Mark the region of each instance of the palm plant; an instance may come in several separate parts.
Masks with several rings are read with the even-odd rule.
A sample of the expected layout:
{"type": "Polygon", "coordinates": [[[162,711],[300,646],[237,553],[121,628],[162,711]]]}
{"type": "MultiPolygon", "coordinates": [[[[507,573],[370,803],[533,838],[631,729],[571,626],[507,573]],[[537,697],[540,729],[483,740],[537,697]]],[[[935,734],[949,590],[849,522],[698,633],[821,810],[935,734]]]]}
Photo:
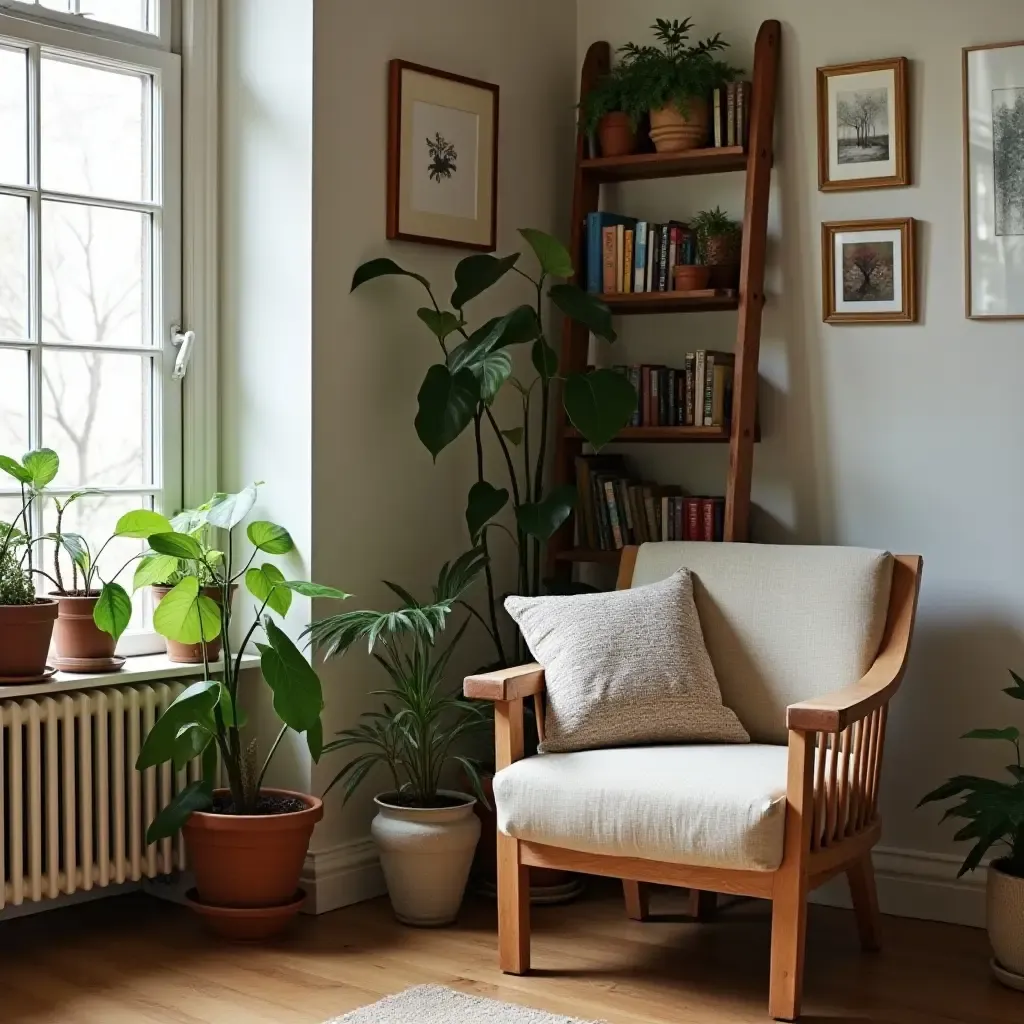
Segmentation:
{"type": "Polygon", "coordinates": [[[383,698],[381,709],[364,713],[359,724],[338,733],[338,738],[324,745],[324,752],[355,748],[366,748],[340,769],[326,790],[343,783],[344,801],[348,801],[375,765],[385,765],[390,773],[397,801],[412,807],[444,807],[446,800],[438,794],[443,771],[451,760],[463,766],[479,799],[486,801],[481,790],[477,765],[471,758],[451,752],[457,740],[489,721],[480,707],[444,687],[447,666],[469,623],[468,617],[443,648],[439,647],[441,636],[457,603],[483,570],[487,560],[481,548],[474,548],[441,568],[430,602],[421,603],[400,585],[384,581],[386,586],[401,599],[403,605],[392,611],[359,610],[342,613],[312,624],[306,632],[327,658],[346,653],[355,643],[365,640],[372,655],[390,676],[391,688],[373,692],[383,698]]]}

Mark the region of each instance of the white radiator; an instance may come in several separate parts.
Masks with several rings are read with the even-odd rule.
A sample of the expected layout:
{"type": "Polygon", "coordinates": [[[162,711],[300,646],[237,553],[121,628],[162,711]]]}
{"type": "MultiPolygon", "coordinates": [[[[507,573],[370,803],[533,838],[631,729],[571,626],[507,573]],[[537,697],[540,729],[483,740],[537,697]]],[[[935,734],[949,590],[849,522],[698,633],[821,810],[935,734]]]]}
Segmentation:
{"type": "Polygon", "coordinates": [[[147,847],[144,836],[148,825],[179,789],[200,776],[198,760],[176,774],[169,764],[138,773],[134,766],[143,740],[157,717],[184,687],[184,683],[144,684],[0,701],[0,907],[47,900],[85,890],[167,874],[184,867],[184,845],[180,836],[147,847]]]}

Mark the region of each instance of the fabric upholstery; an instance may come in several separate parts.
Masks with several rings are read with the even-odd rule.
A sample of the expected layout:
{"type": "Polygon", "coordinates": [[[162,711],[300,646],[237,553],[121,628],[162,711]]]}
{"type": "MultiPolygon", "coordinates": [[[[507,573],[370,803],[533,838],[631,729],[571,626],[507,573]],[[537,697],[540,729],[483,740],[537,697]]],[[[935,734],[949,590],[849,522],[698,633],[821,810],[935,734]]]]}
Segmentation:
{"type": "Polygon", "coordinates": [[[783,856],[787,771],[787,748],[781,745],[682,745],[622,748],[533,756],[517,762],[495,774],[494,792],[499,830],[512,837],[581,852],[639,858],[663,862],[753,870],[775,870],[783,856]]]}
{"type": "Polygon", "coordinates": [[[694,602],[690,572],[682,569],[651,585],[627,590],[569,596],[506,599],[505,606],[519,626],[533,655],[546,670],[545,731],[541,752],[561,752],[647,743],[693,741],[746,742],[749,738],[734,713],[724,705],[711,662],[706,651],[694,602]]]}
{"type": "Polygon", "coordinates": [[[887,612],[893,560],[889,552],[849,547],[786,546],[728,543],[659,542],[640,546],[631,585],[642,588],[670,576],[683,566],[691,570],[694,581],[694,596],[704,639],[726,705],[733,709],[756,743],[786,743],[785,709],[789,704],[816,697],[856,682],[871,665],[879,649],[887,612]]]}

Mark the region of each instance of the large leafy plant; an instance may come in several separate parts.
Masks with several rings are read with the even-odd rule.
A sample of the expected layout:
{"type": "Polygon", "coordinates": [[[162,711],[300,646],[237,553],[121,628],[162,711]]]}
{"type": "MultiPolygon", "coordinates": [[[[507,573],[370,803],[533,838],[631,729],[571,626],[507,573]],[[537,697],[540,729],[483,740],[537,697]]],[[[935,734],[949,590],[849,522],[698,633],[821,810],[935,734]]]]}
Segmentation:
{"type": "Polygon", "coordinates": [[[250,514],[257,498],[256,484],[236,494],[219,494],[206,512],[205,522],[225,534],[224,562],[212,565],[202,544],[188,533],[160,532],[148,538],[153,554],[172,557],[186,567],[183,577],[161,601],[154,615],[154,628],[165,637],[187,644],[202,643],[205,658],[206,642],[222,636],[224,662],[215,679],[212,666],[204,659],[204,678],[185,689],[167,708],[148,735],[135,766],[140,770],[170,762],[177,772],[195,757],[202,756],[203,777],[185,787],[156,818],[146,834],[149,843],[173,835],[194,811],[212,808],[218,761],[223,765],[230,792],[232,814],[258,814],[261,786],[272,759],[289,728],[304,735],[312,759],[319,762],[323,747],[321,716],[324,702],[318,674],[271,615],[285,616],[295,593],[311,597],[348,598],[342,591],[301,580],[288,580],[273,562],[254,563],[260,555],[287,555],[295,547],[287,529],[261,519],[249,522],[245,532],[254,551],[242,567],[235,566],[233,533],[250,514]],[[255,740],[243,742],[245,715],[238,702],[243,653],[257,635],[263,679],[273,692],[273,707],[283,724],[269,752],[262,759],[255,740]],[[231,644],[232,603],[229,589],[241,579],[256,603],[253,618],[234,656],[231,644]],[[203,580],[212,578],[222,590],[219,603],[202,592],[203,580]]]}
{"type": "MultiPolygon", "coordinates": [[[[575,273],[568,251],[556,238],[531,228],[520,231],[536,258],[538,269],[530,273],[519,267],[520,252],[505,256],[471,255],[455,266],[455,287],[446,306],[441,306],[429,281],[386,258],[372,259],[354,271],[352,290],[383,276],[400,276],[418,282],[430,302],[416,312],[440,348],[441,360],[430,367],[419,390],[416,435],[435,458],[464,432],[472,431],[476,449],[477,480],[468,493],[465,516],[471,543],[487,552],[489,530],[506,528],[494,520],[511,501],[515,517],[515,532],[507,531],[517,551],[517,594],[540,593],[542,549],[570,514],[576,498],[573,486],[546,486],[550,403],[555,385],[559,384],[566,414],[581,435],[597,449],[609,442],[629,421],[637,404],[636,391],[624,376],[608,368],[575,373],[561,366],[545,330],[545,296],[564,314],[603,340],[616,340],[607,306],[574,284],[561,281],[575,273]],[[511,272],[529,284],[531,300],[474,328],[468,323],[471,303],[511,272]],[[507,476],[502,487],[485,478],[485,435],[499,447],[507,476]],[[500,393],[507,388],[515,390],[519,415],[515,422],[499,423],[493,408],[500,393]],[[528,344],[535,376],[528,380],[514,373],[512,352],[528,344]]],[[[490,621],[480,618],[491,637],[501,663],[507,663],[497,619],[494,585],[489,563],[485,566],[490,621]]]]}
{"type": "Polygon", "coordinates": [[[324,745],[324,752],[353,748],[362,750],[337,773],[327,790],[343,783],[346,803],[375,765],[384,764],[391,774],[397,798],[409,806],[430,807],[444,804],[438,793],[444,768],[451,760],[462,764],[479,797],[483,799],[476,762],[451,750],[456,741],[475,728],[490,724],[480,707],[445,688],[445,670],[468,624],[468,617],[443,649],[439,648],[441,636],[457,602],[483,570],[487,560],[481,549],[474,549],[442,567],[429,602],[421,603],[396,583],[385,583],[403,603],[392,611],[348,611],[312,624],[307,631],[315,646],[330,657],[343,654],[359,641],[367,642],[370,652],[391,678],[391,688],[375,693],[382,698],[382,709],[364,714],[359,725],[339,732],[338,738],[324,745]]]}
{"type": "Polygon", "coordinates": [[[183,510],[170,520],[170,526],[175,533],[183,534],[198,542],[202,556],[199,560],[182,558],[150,551],[137,564],[133,581],[134,591],[149,585],[173,587],[190,574],[195,574],[203,587],[215,585],[223,574],[224,562],[224,553],[214,545],[214,530],[208,521],[208,514],[226,495],[218,493],[197,508],[183,510]]]}
{"type": "MultiPolygon", "coordinates": [[[[953,837],[957,841],[971,841],[975,844],[968,854],[958,873],[958,877],[978,867],[986,853],[997,844],[1006,848],[1006,854],[999,863],[1005,873],[1024,878],[1024,767],[1021,760],[1021,731],[1015,726],[1003,728],[982,728],[967,732],[962,738],[1011,744],[1015,758],[1006,768],[1010,781],[967,775],[956,776],[925,796],[918,805],[957,798],[960,802],[946,810],[942,820],[952,817],[962,819],[966,822],[953,837]]],[[[1024,678],[1011,671],[1013,685],[1003,691],[1016,700],[1024,700],[1024,678]]]]}

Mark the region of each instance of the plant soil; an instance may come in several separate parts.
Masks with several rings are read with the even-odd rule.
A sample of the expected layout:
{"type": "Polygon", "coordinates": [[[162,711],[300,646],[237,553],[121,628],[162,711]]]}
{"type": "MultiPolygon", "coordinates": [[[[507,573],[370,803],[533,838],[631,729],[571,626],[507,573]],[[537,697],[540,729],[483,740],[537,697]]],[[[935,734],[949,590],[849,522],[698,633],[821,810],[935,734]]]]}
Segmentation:
{"type": "MultiPolygon", "coordinates": [[[[296,797],[284,796],[260,795],[254,812],[247,812],[258,816],[294,813],[308,809],[309,805],[304,801],[296,797]]],[[[229,794],[214,796],[211,813],[217,814],[232,815],[236,814],[234,801],[229,794]]]]}
{"type": "Polygon", "coordinates": [[[395,806],[413,809],[438,809],[462,806],[467,802],[463,799],[441,795],[437,795],[427,802],[420,802],[405,796],[393,792],[380,795],[381,802],[395,806]]]}

